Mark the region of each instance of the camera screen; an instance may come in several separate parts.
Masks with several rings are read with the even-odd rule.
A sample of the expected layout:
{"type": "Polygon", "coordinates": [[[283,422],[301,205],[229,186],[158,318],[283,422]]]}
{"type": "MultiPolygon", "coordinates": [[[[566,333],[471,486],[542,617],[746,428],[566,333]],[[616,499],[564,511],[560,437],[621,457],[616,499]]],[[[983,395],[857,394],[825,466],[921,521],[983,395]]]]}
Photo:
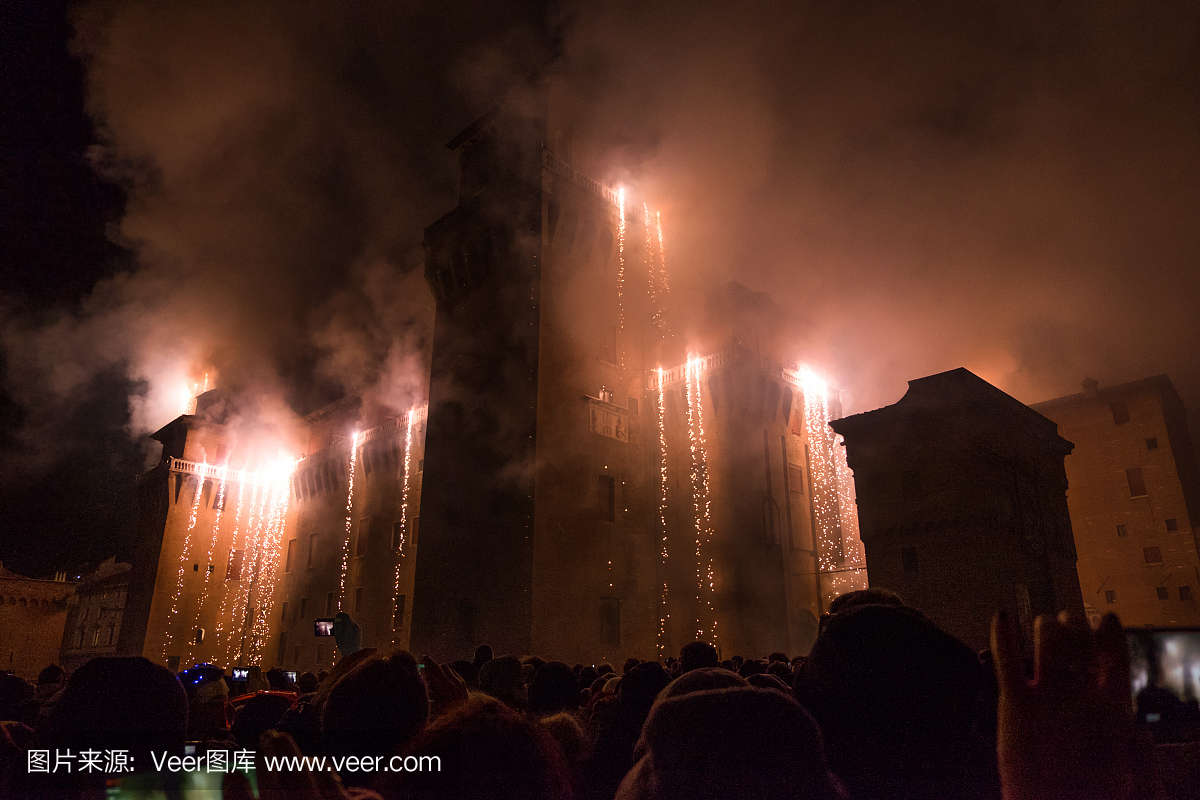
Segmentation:
{"type": "Polygon", "coordinates": [[[243,668],[235,667],[232,672],[232,680],[248,680],[249,668],[243,668]]]}
{"type": "Polygon", "coordinates": [[[314,621],[314,632],[316,636],[333,636],[333,619],[318,619],[314,621]]]}
{"type": "Polygon", "coordinates": [[[1151,631],[1126,629],[1130,656],[1131,678],[1134,700],[1140,721],[1151,725],[1193,728],[1200,724],[1200,715],[1197,711],[1197,701],[1200,697],[1200,630],[1159,630],[1151,631]]]}

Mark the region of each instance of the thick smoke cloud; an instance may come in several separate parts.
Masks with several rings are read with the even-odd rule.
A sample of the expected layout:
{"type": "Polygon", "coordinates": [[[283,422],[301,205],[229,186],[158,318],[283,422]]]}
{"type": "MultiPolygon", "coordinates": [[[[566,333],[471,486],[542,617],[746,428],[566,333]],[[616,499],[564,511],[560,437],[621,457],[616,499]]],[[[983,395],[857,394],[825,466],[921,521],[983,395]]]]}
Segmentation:
{"type": "Polygon", "coordinates": [[[1072,392],[1086,374],[1110,384],[1168,371],[1195,412],[1200,398],[1200,280],[1200,9],[1188,4],[930,2],[912,3],[571,3],[521,6],[505,3],[84,3],[75,10],[76,50],[87,67],[90,112],[103,133],[92,160],[128,192],[127,212],[112,235],[135,254],[135,268],[103,282],[80,307],[33,320],[8,302],[1,318],[9,394],[25,409],[21,440],[5,450],[5,471],[46,467],[59,458],[63,419],[75,419],[114,372],[133,382],[128,429],[137,438],[177,411],[179,387],[211,369],[218,383],[259,406],[244,413],[286,437],[301,412],[344,393],[364,394],[370,409],[405,408],[425,380],[415,320],[429,309],[419,290],[420,230],[455,204],[457,171],[441,144],[552,56],[609,137],[601,179],[633,184],[662,209],[675,296],[698,316],[706,290],[732,279],[771,295],[796,338],[787,357],[829,372],[851,413],[893,402],[912,378],[963,365],[1028,403],[1072,392]]]}
{"type": "Polygon", "coordinates": [[[578,13],[566,41],[573,67],[590,78],[603,118],[619,121],[639,159],[637,176],[663,206],[673,245],[674,276],[702,287],[731,277],[771,295],[802,322],[794,356],[830,371],[853,412],[897,400],[911,378],[964,365],[1028,403],[1076,391],[1087,374],[1108,385],[1168,371],[1194,408],[1200,396],[1200,372],[1193,357],[1200,340],[1200,229],[1195,224],[1200,206],[1200,10],[1183,4],[807,3],[711,4],[674,5],[595,4],[578,13]]]}

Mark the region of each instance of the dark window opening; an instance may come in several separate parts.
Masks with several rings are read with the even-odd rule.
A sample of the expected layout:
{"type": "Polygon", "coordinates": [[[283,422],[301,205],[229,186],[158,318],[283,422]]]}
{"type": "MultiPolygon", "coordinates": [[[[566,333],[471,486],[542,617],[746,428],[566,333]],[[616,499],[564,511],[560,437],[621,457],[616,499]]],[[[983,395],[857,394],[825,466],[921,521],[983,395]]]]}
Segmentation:
{"type": "Polygon", "coordinates": [[[360,610],[362,606],[363,597],[364,589],[361,587],[355,589],[355,600],[354,609],[356,612],[360,610]]]}
{"type": "Polygon", "coordinates": [[[620,600],[616,598],[602,598],[600,608],[600,639],[602,646],[612,648],[619,648],[621,639],[620,634],[620,600]]]}
{"type": "Polygon", "coordinates": [[[1157,598],[1160,600],[1169,600],[1169,591],[1166,587],[1160,586],[1156,588],[1157,598]]]}
{"type": "Polygon", "coordinates": [[[1173,532],[1178,530],[1177,520],[1174,518],[1169,518],[1165,520],[1165,527],[1168,532],[1173,532]]]}
{"type": "Polygon", "coordinates": [[[395,602],[393,621],[393,630],[401,630],[404,624],[407,598],[406,595],[398,595],[395,602]]]}
{"type": "Polygon", "coordinates": [[[286,624],[288,616],[289,603],[285,601],[281,604],[280,611],[280,617],[281,623],[286,624]]]}
{"type": "Polygon", "coordinates": [[[1117,536],[1123,538],[1128,536],[1127,525],[1121,524],[1116,526],[1116,530],[1117,536]]]}
{"type": "Polygon", "coordinates": [[[1142,471],[1140,468],[1126,470],[1127,481],[1131,497],[1141,497],[1147,495],[1146,487],[1142,471]]]}
{"type": "Polygon", "coordinates": [[[1162,557],[1160,548],[1156,546],[1143,547],[1144,561],[1148,564],[1162,564],[1162,557]]]}
{"type": "Polygon", "coordinates": [[[903,570],[906,574],[913,575],[918,574],[919,568],[917,547],[901,548],[901,553],[903,570]]]}
{"type": "Polygon", "coordinates": [[[615,522],[615,481],[614,476],[598,475],[599,504],[598,508],[600,520],[606,522],[615,522]]]}
{"type": "Polygon", "coordinates": [[[298,609],[297,618],[302,620],[306,618],[307,614],[307,598],[302,598],[298,609]]]}
{"type": "Polygon", "coordinates": [[[283,663],[287,649],[287,632],[283,632],[280,634],[279,649],[277,660],[279,663],[283,663]]]}
{"type": "Polygon", "coordinates": [[[334,612],[334,592],[329,592],[326,597],[325,612],[325,617],[331,616],[334,612]]]}
{"type": "Polygon", "coordinates": [[[1156,437],[1145,438],[1146,448],[1149,450],[1153,450],[1158,448],[1158,442],[1156,437]]]}
{"type": "Polygon", "coordinates": [[[804,476],[802,468],[798,465],[793,464],[789,464],[787,468],[788,472],[788,487],[791,493],[803,494],[804,476]]]}
{"type": "Polygon", "coordinates": [[[300,645],[295,645],[293,653],[293,666],[298,665],[300,661],[302,646],[300,645]]]}
{"type": "Polygon", "coordinates": [[[292,570],[295,551],[296,539],[290,539],[287,546],[285,560],[285,572],[290,573],[292,570]]]}
{"type": "Polygon", "coordinates": [[[1179,599],[1182,601],[1190,601],[1193,599],[1191,587],[1189,586],[1183,586],[1179,588],[1179,599]]]}
{"type": "Polygon", "coordinates": [[[1122,401],[1116,401],[1109,404],[1113,419],[1115,424],[1119,425],[1129,422],[1130,418],[1128,407],[1126,403],[1122,401]]]}
{"type": "Polygon", "coordinates": [[[369,518],[364,518],[359,521],[356,540],[355,551],[355,557],[362,557],[366,555],[368,547],[369,518]]]}
{"type": "Polygon", "coordinates": [[[240,580],[245,551],[240,549],[236,549],[231,552],[227,570],[226,580],[240,580]]]}
{"type": "Polygon", "coordinates": [[[1107,603],[1111,604],[1116,602],[1116,594],[1115,590],[1105,590],[1105,598],[1107,603]]]}

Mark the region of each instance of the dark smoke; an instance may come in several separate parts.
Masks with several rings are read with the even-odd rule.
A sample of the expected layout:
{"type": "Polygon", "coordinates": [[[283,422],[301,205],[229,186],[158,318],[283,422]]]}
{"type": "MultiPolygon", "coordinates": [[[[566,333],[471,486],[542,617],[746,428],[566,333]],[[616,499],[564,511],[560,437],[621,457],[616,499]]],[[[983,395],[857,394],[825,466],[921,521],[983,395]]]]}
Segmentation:
{"type": "Polygon", "coordinates": [[[178,385],[211,368],[222,387],[258,397],[280,431],[302,412],[345,393],[363,394],[375,408],[404,407],[423,389],[422,340],[414,333],[430,302],[419,286],[420,230],[455,204],[457,171],[441,144],[553,55],[607,137],[595,178],[632,184],[662,210],[675,295],[698,316],[707,290],[733,279],[770,295],[795,339],[787,357],[829,373],[850,413],[893,402],[912,378],[964,365],[1027,403],[1071,393],[1088,374],[1110,384],[1168,372],[1195,413],[1200,403],[1200,280],[1200,9],[1193,4],[993,3],[943,1],[906,3],[567,3],[550,7],[499,3],[88,3],[77,8],[75,49],[87,67],[90,111],[102,134],[92,156],[97,169],[126,189],[129,207],[113,237],[136,255],[136,268],[101,283],[81,306],[36,320],[9,305],[2,322],[9,392],[24,409],[24,422],[3,469],[48,469],[62,453],[64,408],[78,410],[105,380],[130,380],[128,431],[136,438],[169,419],[178,385]]]}

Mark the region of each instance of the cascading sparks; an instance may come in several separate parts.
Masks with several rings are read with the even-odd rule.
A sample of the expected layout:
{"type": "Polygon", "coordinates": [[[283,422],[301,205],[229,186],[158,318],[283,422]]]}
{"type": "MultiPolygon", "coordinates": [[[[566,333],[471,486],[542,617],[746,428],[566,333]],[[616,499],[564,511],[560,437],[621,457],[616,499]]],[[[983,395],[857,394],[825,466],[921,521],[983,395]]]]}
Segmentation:
{"type": "Polygon", "coordinates": [[[397,632],[403,624],[403,620],[395,618],[400,589],[400,560],[406,556],[405,549],[407,533],[407,512],[408,508],[411,456],[412,434],[414,412],[411,408],[407,413],[405,450],[404,454],[401,511],[401,517],[399,523],[399,540],[397,544],[397,550],[396,563],[394,569],[394,579],[392,609],[393,613],[393,624],[392,643],[396,645],[396,636],[397,632]]]}
{"type": "Polygon", "coordinates": [[[667,471],[667,451],[665,429],[665,382],[663,368],[657,369],[658,379],[658,418],[660,453],[660,476],[659,519],[661,531],[661,564],[663,577],[660,604],[660,623],[658,635],[658,648],[661,656],[666,656],[666,622],[669,618],[668,605],[668,579],[667,575],[668,545],[666,517],[667,490],[668,486],[667,471]]]}
{"type": "MultiPolygon", "coordinates": [[[[237,591],[231,592],[227,588],[223,593],[222,601],[214,633],[215,639],[214,645],[217,650],[222,649],[222,640],[224,640],[224,659],[222,666],[229,669],[230,661],[228,634],[225,629],[226,617],[231,597],[237,602],[237,591]]],[[[246,482],[244,478],[238,484],[238,496],[229,556],[229,563],[232,564],[233,556],[237,549],[239,532],[241,533],[244,493],[246,482]]],[[[229,580],[228,573],[225,580],[229,580]]]]}
{"type": "Polygon", "coordinates": [[[227,662],[234,657],[233,646],[236,638],[237,647],[237,656],[242,656],[245,637],[249,630],[248,612],[251,592],[251,580],[255,570],[255,561],[257,550],[257,540],[261,530],[263,513],[265,509],[265,494],[255,475],[254,487],[249,504],[249,511],[244,534],[242,575],[239,579],[233,607],[234,615],[226,644],[226,658],[227,662]]]}
{"type": "MultiPolygon", "coordinates": [[[[618,323],[617,331],[619,336],[623,333],[624,325],[624,304],[625,270],[626,221],[625,206],[625,192],[623,187],[618,191],[619,205],[618,250],[619,261],[617,279],[618,323]]],[[[617,344],[620,350],[620,339],[617,344]]]]}
{"type": "Polygon", "coordinates": [[[343,609],[350,543],[352,520],[354,485],[359,436],[359,432],[355,431],[352,437],[350,453],[348,488],[345,517],[345,534],[342,553],[339,587],[338,607],[340,613],[343,609]]]}
{"type": "MultiPolygon", "coordinates": [[[[198,512],[204,481],[204,474],[208,463],[202,462],[196,482],[195,496],[193,501],[186,535],[180,557],[180,566],[178,572],[176,586],[172,597],[171,612],[171,619],[176,619],[179,611],[179,602],[182,594],[186,565],[189,559],[189,552],[191,545],[192,532],[196,525],[198,512]]],[[[168,626],[163,649],[163,661],[167,660],[172,641],[172,631],[168,626]]]]}
{"type": "MultiPolygon", "coordinates": [[[[219,468],[220,479],[215,507],[217,511],[212,528],[212,533],[205,559],[201,564],[204,573],[201,596],[197,604],[190,629],[198,628],[203,608],[208,598],[210,583],[214,571],[213,558],[219,535],[221,520],[224,508],[228,471],[227,465],[219,468]]],[[[187,658],[188,663],[192,661],[196,644],[195,637],[190,637],[189,642],[189,648],[187,658]]]]}
{"type": "Polygon", "coordinates": [[[837,568],[842,548],[841,532],[838,526],[839,516],[835,501],[836,493],[836,476],[830,450],[830,415],[826,394],[827,390],[823,381],[805,369],[802,374],[806,428],[808,442],[810,479],[812,486],[812,500],[818,537],[818,562],[820,571],[831,571],[837,568]]]}
{"type": "Polygon", "coordinates": [[[251,659],[256,663],[262,660],[262,652],[270,633],[270,623],[275,593],[277,567],[282,554],[281,546],[290,500],[289,486],[292,473],[298,461],[292,461],[290,466],[274,468],[270,477],[270,512],[264,538],[256,585],[259,601],[251,631],[251,659]]]}
{"type": "Polygon", "coordinates": [[[715,644],[717,639],[717,625],[714,606],[715,580],[711,547],[712,530],[711,517],[711,505],[700,386],[700,371],[702,363],[700,359],[689,359],[685,370],[688,407],[688,423],[691,454],[691,478],[696,531],[697,589],[697,606],[696,635],[699,640],[709,636],[711,643],[715,644]],[[711,627],[707,629],[701,619],[706,616],[713,621],[711,627]]]}

